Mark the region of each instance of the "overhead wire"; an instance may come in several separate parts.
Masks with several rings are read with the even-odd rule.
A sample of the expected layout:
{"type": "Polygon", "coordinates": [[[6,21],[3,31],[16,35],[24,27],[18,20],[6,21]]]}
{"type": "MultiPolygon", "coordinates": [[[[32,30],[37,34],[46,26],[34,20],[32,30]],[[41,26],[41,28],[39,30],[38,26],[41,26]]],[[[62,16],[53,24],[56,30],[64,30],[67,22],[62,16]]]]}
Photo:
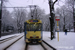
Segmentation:
{"type": "MultiPolygon", "coordinates": [[[[57,2],[56,5],[61,6],[59,5],[59,1],[63,3],[65,3],[63,1],[59,0],[58,0],[58,4],[57,2]]],[[[8,3],[12,6],[12,5],[9,1],[8,3]]],[[[43,0],[43,4],[45,1],[46,0],[43,0]]],[[[33,4],[33,0],[32,0],[32,4],[33,4]]],[[[30,0],[26,1],[29,2],[29,1],[30,0]]],[[[15,3],[15,2],[14,1],[14,3],[15,3]]]]}
{"type": "Polygon", "coordinates": [[[14,7],[9,1],[8,3],[12,6],[10,7],[2,7],[5,8],[29,8],[27,6],[25,7],[14,7]]]}
{"type": "MultiPolygon", "coordinates": [[[[12,6],[10,7],[2,7],[5,8],[13,8],[16,12],[16,9],[21,8],[25,9],[30,7],[26,6],[27,7],[17,7],[19,6],[15,7],[9,2],[8,3],[12,6]]],[[[12,1],[12,3],[17,3],[13,1],[12,1]]],[[[22,3],[18,3],[16,4],[20,4],[22,3]]]]}
{"type": "Polygon", "coordinates": [[[25,9],[29,7],[14,7],[9,1],[8,3],[12,6],[10,7],[2,7],[5,8],[13,8],[16,12],[16,9],[20,8],[24,8],[25,9]]]}

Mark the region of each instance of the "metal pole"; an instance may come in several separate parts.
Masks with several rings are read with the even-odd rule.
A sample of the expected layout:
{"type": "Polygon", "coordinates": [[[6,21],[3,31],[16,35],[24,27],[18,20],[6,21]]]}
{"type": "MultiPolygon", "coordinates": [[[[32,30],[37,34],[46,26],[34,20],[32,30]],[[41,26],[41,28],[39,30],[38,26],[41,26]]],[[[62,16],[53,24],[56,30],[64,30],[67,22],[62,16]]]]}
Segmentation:
{"type": "Polygon", "coordinates": [[[4,8],[30,8],[28,7],[1,7],[4,8]]]}
{"type": "Polygon", "coordinates": [[[58,42],[59,40],[59,32],[57,32],[58,42]]]}
{"type": "MultiPolygon", "coordinates": [[[[59,32],[57,32],[58,42],[59,40],[59,32]]],[[[57,27],[59,27],[58,20],[57,22],[57,27]]]]}

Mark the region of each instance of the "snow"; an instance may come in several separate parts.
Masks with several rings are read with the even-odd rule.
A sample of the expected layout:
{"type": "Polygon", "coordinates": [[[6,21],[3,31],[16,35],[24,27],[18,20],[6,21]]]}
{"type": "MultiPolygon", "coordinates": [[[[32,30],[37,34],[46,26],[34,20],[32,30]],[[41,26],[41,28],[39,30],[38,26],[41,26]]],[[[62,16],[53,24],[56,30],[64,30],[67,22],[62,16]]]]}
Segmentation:
{"type": "Polygon", "coordinates": [[[29,45],[28,48],[28,50],[44,50],[41,45],[29,45]]]}
{"type": "Polygon", "coordinates": [[[25,44],[24,37],[18,41],[14,44],[12,44],[14,45],[7,49],[8,50],[24,50],[25,48],[25,44]]]}
{"type": "Polygon", "coordinates": [[[47,50],[54,50],[48,46],[44,43],[42,41],[42,43],[45,47],[47,50]]]}
{"type": "Polygon", "coordinates": [[[2,50],[9,45],[22,36],[24,35],[22,33],[21,35],[15,38],[8,41],[1,44],[0,45],[0,50],[2,50]]]}
{"type": "Polygon", "coordinates": [[[1,40],[7,38],[14,36],[17,36],[21,34],[19,33],[15,33],[17,34],[10,35],[2,36],[0,39],[1,40]]]}
{"type": "Polygon", "coordinates": [[[43,40],[44,40],[49,44],[51,45],[58,50],[75,50],[75,39],[74,39],[75,37],[75,33],[73,32],[68,32],[66,36],[64,32],[59,32],[59,40],[58,42],[57,36],[57,32],[54,34],[56,34],[56,38],[52,40],[50,40],[50,32],[43,32],[43,40]]]}
{"type": "MultiPolygon", "coordinates": [[[[66,32],[59,32],[59,40],[58,42],[57,36],[57,32],[54,34],[56,34],[56,38],[52,40],[50,40],[50,32],[44,31],[43,32],[43,40],[45,41],[52,46],[58,50],[75,50],[75,38],[74,40],[75,36],[75,33],[73,32],[68,32],[66,36],[65,33],[66,32]]],[[[19,40],[19,41],[14,44],[12,44],[14,45],[7,49],[8,50],[24,50],[25,49],[25,45],[24,36],[23,38],[19,40]]],[[[29,45],[28,48],[30,50],[42,50],[44,49],[40,46],[42,45],[29,45]]],[[[18,37],[16,38],[2,44],[0,44],[0,50],[1,50],[10,44],[18,38],[20,37],[18,37]]],[[[48,48],[50,47],[47,47],[48,50],[50,50],[48,48]]],[[[19,35],[19,34],[18,33],[18,35],[19,35]]],[[[23,34],[22,33],[22,35],[23,35],[23,34]]],[[[11,34],[11,36],[12,36],[12,35],[11,34]]],[[[8,36],[7,35],[7,37],[8,37],[8,36]]],[[[46,46],[46,45],[45,44],[45,46],[46,46]]]]}
{"type": "MultiPolygon", "coordinates": [[[[7,49],[8,50],[24,50],[25,49],[25,45],[24,36],[23,38],[19,40],[19,41],[14,44],[12,44],[14,45],[7,49]]],[[[33,45],[29,45],[28,47],[28,50],[43,50],[42,46],[40,45],[35,45],[37,44],[33,45]]]]}
{"type": "Polygon", "coordinates": [[[66,31],[73,31],[74,33],[74,29],[71,29],[69,30],[66,31]]]}
{"type": "Polygon", "coordinates": [[[74,31],[74,29],[69,30],[72,31],[74,31]]]}

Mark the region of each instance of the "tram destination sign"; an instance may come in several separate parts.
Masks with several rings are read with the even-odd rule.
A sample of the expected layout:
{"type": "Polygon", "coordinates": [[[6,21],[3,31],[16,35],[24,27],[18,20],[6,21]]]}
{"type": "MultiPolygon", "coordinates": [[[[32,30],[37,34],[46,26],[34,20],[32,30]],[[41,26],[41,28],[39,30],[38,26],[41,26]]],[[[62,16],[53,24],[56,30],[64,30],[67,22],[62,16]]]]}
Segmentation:
{"type": "Polygon", "coordinates": [[[38,22],[38,20],[30,20],[30,22],[38,22]]]}

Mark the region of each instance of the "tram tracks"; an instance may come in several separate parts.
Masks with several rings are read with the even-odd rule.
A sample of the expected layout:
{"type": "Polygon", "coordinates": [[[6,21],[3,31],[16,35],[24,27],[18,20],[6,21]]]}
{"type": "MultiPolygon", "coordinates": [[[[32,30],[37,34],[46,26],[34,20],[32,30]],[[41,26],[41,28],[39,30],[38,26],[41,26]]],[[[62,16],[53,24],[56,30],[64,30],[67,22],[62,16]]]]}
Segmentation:
{"type": "Polygon", "coordinates": [[[54,50],[57,50],[55,48],[43,40],[41,41],[43,42],[48,46],[54,50]]]}
{"type": "Polygon", "coordinates": [[[4,48],[3,50],[6,50],[14,44],[21,39],[24,35],[23,35],[17,39],[13,42],[4,48]]]}
{"type": "MultiPolygon", "coordinates": [[[[39,44],[39,45],[36,45],[34,46],[36,48],[35,46],[40,46],[38,47],[38,50],[40,50],[39,47],[41,47],[42,48],[42,50],[57,50],[46,42],[44,40],[42,40],[42,43],[39,44]],[[46,47],[49,47],[49,48],[46,47]],[[50,49],[49,49],[50,48],[50,49]]],[[[14,46],[14,44],[16,44],[17,41],[19,41],[23,37],[23,35],[20,36],[20,37],[17,38],[15,41],[12,42],[11,44],[9,44],[9,45],[3,48],[3,50],[7,50],[12,47],[11,46],[14,46]]],[[[28,50],[31,49],[30,46],[28,43],[26,45],[24,50],[28,50]]],[[[33,49],[34,50],[34,49],[33,49]]],[[[35,50],[36,50],[36,49],[35,50]]]]}
{"type": "MultiPolygon", "coordinates": [[[[46,50],[46,49],[41,43],[36,45],[37,44],[29,44],[27,43],[24,50],[33,50],[33,48],[36,50],[35,47],[35,46],[38,47],[38,46],[42,48],[40,49],[46,50]],[[32,48],[32,46],[33,46],[33,47],[32,48]]],[[[38,50],[39,50],[39,49],[38,48],[38,50]]]]}
{"type": "MultiPolygon", "coordinates": [[[[47,49],[47,47],[44,45],[45,44],[50,48],[50,50],[57,50],[46,42],[44,40],[42,40],[43,43],[40,43],[41,46],[43,48],[43,50],[49,50],[49,49],[47,49]],[[44,43],[44,44],[43,44],[44,43]]],[[[25,47],[25,50],[28,50],[28,46],[30,45],[27,42],[25,47]]]]}
{"type": "Polygon", "coordinates": [[[45,46],[41,43],[39,44],[44,48],[42,49],[47,50],[45,46]]]}
{"type": "Polygon", "coordinates": [[[13,39],[19,36],[21,35],[18,35],[18,36],[14,36],[10,37],[0,40],[0,44],[1,44],[8,41],[13,39]]]}
{"type": "Polygon", "coordinates": [[[28,43],[26,43],[25,50],[29,49],[28,48],[28,43]]]}

